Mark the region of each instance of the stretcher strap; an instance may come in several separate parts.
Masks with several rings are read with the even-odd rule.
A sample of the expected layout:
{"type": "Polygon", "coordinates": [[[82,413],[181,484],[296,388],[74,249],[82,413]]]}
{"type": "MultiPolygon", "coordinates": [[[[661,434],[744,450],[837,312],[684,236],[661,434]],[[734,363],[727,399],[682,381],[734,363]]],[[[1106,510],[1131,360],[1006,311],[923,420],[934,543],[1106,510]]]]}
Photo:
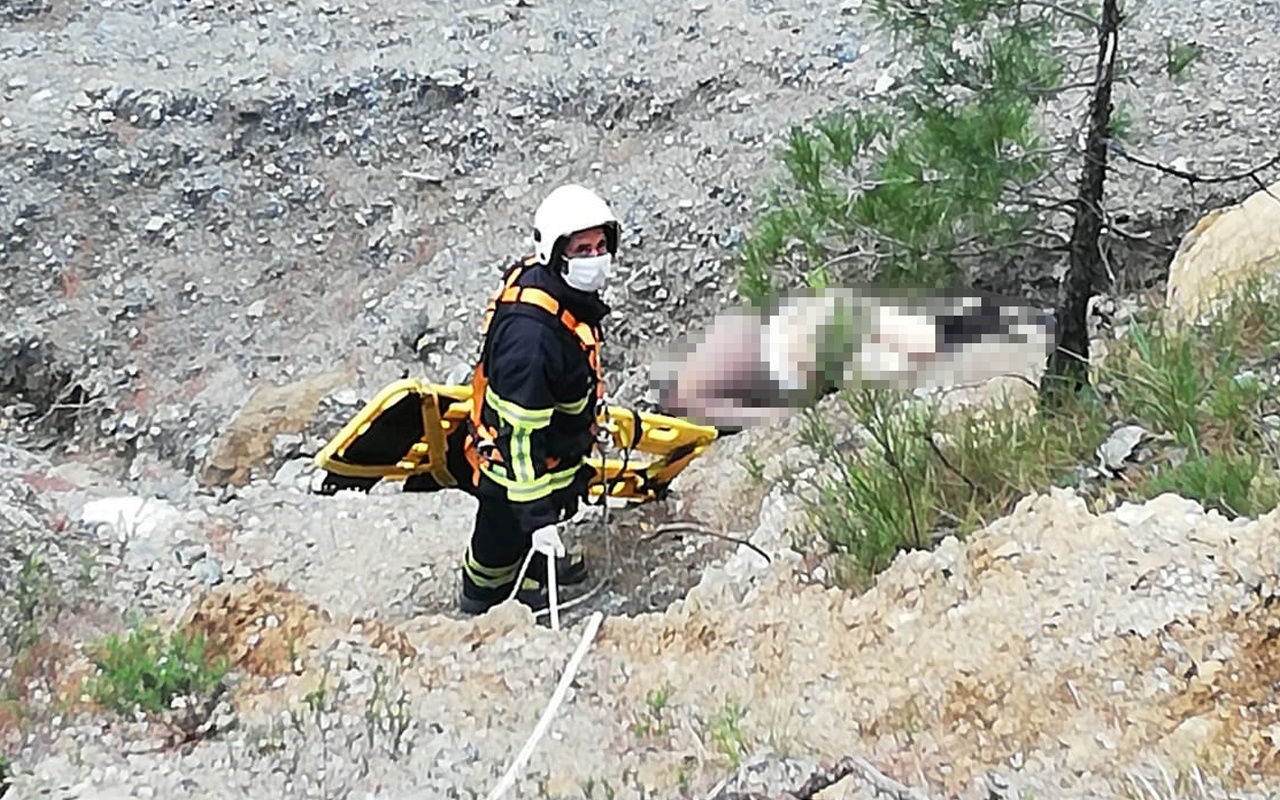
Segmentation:
{"type": "Polygon", "coordinates": [[[428,451],[427,464],[429,473],[442,487],[455,487],[457,483],[456,479],[448,470],[447,443],[438,406],[438,399],[435,392],[424,388],[425,398],[421,404],[424,433],[428,451]]]}

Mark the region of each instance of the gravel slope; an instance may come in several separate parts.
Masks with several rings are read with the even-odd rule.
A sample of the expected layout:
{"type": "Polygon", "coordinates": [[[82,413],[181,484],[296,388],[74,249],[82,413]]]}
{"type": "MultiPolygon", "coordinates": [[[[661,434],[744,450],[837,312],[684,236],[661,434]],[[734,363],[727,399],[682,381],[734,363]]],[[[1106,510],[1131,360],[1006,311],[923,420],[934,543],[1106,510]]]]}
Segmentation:
{"type": "MultiPolygon", "coordinates": [[[[788,126],[838,102],[858,103],[883,75],[901,71],[855,3],[755,2],[738,5],[663,2],[645,4],[281,3],[51,3],[1,31],[0,208],[6,285],[17,309],[0,342],[4,395],[44,410],[53,399],[83,400],[65,385],[82,385],[95,399],[81,413],[90,434],[111,436],[126,462],[137,450],[159,452],[170,465],[227,423],[250,385],[349,367],[345,384],[366,393],[406,369],[456,379],[473,350],[479,307],[500,266],[525,249],[532,209],[552,184],[573,179],[595,185],[615,203],[628,231],[608,356],[620,397],[639,397],[645,375],[635,369],[655,347],[730,296],[732,253],[778,168],[773,154],[788,126]],[[34,353],[41,369],[21,368],[34,353]]],[[[1267,33],[1280,25],[1274,3],[1239,10],[1176,3],[1143,15],[1123,41],[1133,84],[1124,88],[1141,155],[1212,174],[1232,171],[1270,156],[1277,58],[1267,33]],[[1162,74],[1164,39],[1201,42],[1205,54],[1179,79],[1162,74]]],[[[1176,179],[1119,162],[1110,200],[1117,211],[1158,217],[1211,201],[1212,185],[1193,195],[1176,179]]],[[[1080,100],[1069,96],[1051,113],[1055,130],[1069,136],[1080,100]]],[[[1249,184],[1216,188],[1237,196],[1249,184]]]]}
{"type": "MultiPolygon", "coordinates": [[[[42,551],[68,604],[81,597],[76,579],[90,562],[91,600],[46,628],[72,679],[82,643],[118,626],[125,612],[188,614],[235,646],[242,681],[210,717],[209,742],[150,753],[167,731],[66,712],[57,725],[4,741],[20,775],[16,797],[480,797],[490,788],[532,728],[572,648],[586,610],[659,613],[610,617],[529,773],[513,796],[586,797],[678,794],[682,784],[703,794],[734,769],[724,750],[744,734],[742,781],[795,786],[816,760],[860,751],[903,780],[976,793],[986,770],[999,768],[1040,796],[1095,796],[1148,753],[1219,768],[1233,782],[1271,774],[1271,762],[1250,763],[1272,719],[1250,703],[1270,673],[1266,608],[1229,612],[1275,578],[1266,524],[1235,528],[1164,503],[1155,523],[1089,516],[1067,499],[1044,500],[966,547],[900,563],[870,595],[852,599],[815,587],[788,548],[794,502],[747,483],[742,439],[709,456],[664,514],[705,510],[708,522],[747,532],[775,558],[777,573],[762,574],[758,555],[695,539],[636,545],[648,520],[622,514],[611,547],[632,559],[620,587],[566,614],[573,628],[556,634],[515,613],[461,622],[449,610],[471,506],[457,496],[309,497],[304,456],[373,390],[403,372],[455,378],[473,350],[479,306],[502,264],[524,250],[530,214],[547,188],[566,179],[593,183],[613,200],[628,230],[608,358],[622,398],[642,395],[646,354],[729,298],[732,254],[777,167],[773,152],[787,126],[837,101],[858,102],[895,63],[855,3],[564,3],[36,2],[6,4],[0,39],[0,274],[11,313],[0,325],[0,535],[18,550],[42,551]],[[1193,619],[1203,647],[1257,648],[1243,684],[1222,685],[1213,703],[1158,626],[1193,619]],[[148,496],[148,524],[131,531],[76,523],[94,499],[148,496]],[[668,728],[641,735],[647,692],[673,685],[668,728]],[[67,446],[70,409],[35,423],[55,401],[81,407],[79,449],[67,446]],[[308,708],[326,666],[347,685],[308,708]],[[1141,628],[1096,630],[1070,604],[1141,628]],[[1186,753],[1186,736],[1198,733],[1236,750],[1186,753]],[[1145,607],[1134,600],[1138,565],[1156,577],[1145,607]],[[392,678],[390,701],[371,703],[380,665],[392,678]],[[959,729],[999,718],[988,733],[965,740],[959,729]],[[295,665],[284,634],[310,645],[295,665]],[[731,701],[749,710],[738,724],[722,715],[731,701]],[[702,578],[694,600],[662,609],[702,578]],[[229,471],[205,468],[227,446],[229,471]],[[215,439],[236,418],[242,439],[215,439]],[[969,659],[969,678],[955,676],[958,653],[969,659]],[[1209,574],[1210,556],[1236,572],[1209,574]]],[[[1275,148],[1280,3],[1219,6],[1181,1],[1148,8],[1127,38],[1137,153],[1211,174],[1265,161],[1275,148]],[[1204,44],[1205,55],[1179,80],[1162,76],[1164,37],[1204,44]]],[[[1110,204],[1136,218],[1180,218],[1253,186],[1202,186],[1120,165],[1110,204]]],[[[805,459],[784,435],[769,467],[805,459]]],[[[0,558],[8,598],[22,564],[0,558]]],[[[604,558],[602,539],[589,524],[578,536],[604,558]]]]}
{"type": "Polygon", "coordinates": [[[855,17],[818,18],[802,9],[755,5],[691,10],[683,2],[639,6],[416,3],[198,7],[137,3],[53,12],[8,29],[0,40],[9,77],[0,144],[6,171],[5,224],[17,233],[7,245],[11,283],[23,308],[16,329],[58,348],[62,372],[108,391],[103,425],[114,428],[126,406],[138,413],[144,447],[173,437],[177,449],[226,420],[252,379],[271,380],[356,362],[363,390],[396,375],[404,364],[444,378],[470,357],[479,308],[501,265],[525,250],[532,209],[551,185],[570,179],[590,183],[611,197],[629,232],[611,358],[621,366],[627,345],[666,331],[673,321],[713,300],[728,271],[721,265],[771,158],[768,142],[786,127],[875,76],[823,54],[861,41],[855,17]],[[92,354],[111,369],[83,370],[78,353],[92,354]],[[188,429],[192,406],[201,422],[188,429]]]}

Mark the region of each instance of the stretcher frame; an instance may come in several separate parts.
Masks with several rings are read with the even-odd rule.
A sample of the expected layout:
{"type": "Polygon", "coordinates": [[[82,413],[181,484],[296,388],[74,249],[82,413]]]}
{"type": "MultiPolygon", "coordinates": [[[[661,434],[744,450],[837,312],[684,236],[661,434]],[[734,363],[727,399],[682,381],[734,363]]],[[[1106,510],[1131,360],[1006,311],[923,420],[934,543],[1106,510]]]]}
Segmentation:
{"type": "MultiPolygon", "coordinates": [[[[471,410],[472,386],[441,384],[406,377],[386,385],[319,450],[313,460],[316,467],[335,477],[351,479],[366,490],[379,481],[412,482],[415,491],[449,488],[468,488],[469,467],[463,476],[456,448],[460,450],[471,410]],[[400,443],[382,448],[381,458],[355,452],[377,424],[390,413],[410,415],[400,405],[416,396],[420,416],[405,422],[422,432],[400,443]]],[[[719,429],[671,416],[608,405],[599,412],[599,425],[622,457],[589,456],[585,462],[595,471],[587,486],[590,497],[598,499],[608,486],[608,496],[635,503],[661,498],[672,480],[721,435],[719,429]],[[636,452],[650,458],[638,463],[631,458],[636,452]]]]}

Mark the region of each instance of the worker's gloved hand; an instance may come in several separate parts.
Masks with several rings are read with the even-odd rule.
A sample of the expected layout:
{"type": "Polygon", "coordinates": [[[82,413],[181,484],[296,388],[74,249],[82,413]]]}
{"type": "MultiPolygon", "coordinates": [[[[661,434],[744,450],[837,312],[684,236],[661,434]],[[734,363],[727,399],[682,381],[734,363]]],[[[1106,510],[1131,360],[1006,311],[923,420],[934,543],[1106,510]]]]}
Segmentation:
{"type": "Polygon", "coordinates": [[[566,554],[566,550],[560,538],[557,524],[550,524],[535,530],[532,535],[532,549],[551,557],[562,557],[566,554]]]}

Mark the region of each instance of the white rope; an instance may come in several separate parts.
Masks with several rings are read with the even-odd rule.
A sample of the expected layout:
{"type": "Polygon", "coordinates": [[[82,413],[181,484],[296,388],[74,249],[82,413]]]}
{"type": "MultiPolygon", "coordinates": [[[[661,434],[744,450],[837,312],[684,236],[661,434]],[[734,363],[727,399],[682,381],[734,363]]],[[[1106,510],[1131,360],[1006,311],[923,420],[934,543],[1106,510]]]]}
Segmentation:
{"type": "MultiPolygon", "coordinates": [[[[559,610],[557,584],[557,568],[554,555],[546,554],[549,588],[549,601],[552,629],[558,631],[560,627],[559,620],[559,610]]],[[[531,548],[526,554],[511,592],[507,598],[507,602],[514,600],[519,592],[531,561],[537,551],[531,548]]],[[[534,617],[540,616],[542,612],[536,612],[534,617]]],[[[570,601],[566,606],[572,605],[574,601],[570,601]]]]}
{"type": "MultiPolygon", "coordinates": [[[[609,524],[610,513],[608,485],[607,477],[602,488],[601,502],[603,513],[601,528],[605,538],[606,556],[606,568],[602,577],[589,591],[562,604],[558,602],[557,574],[552,556],[548,553],[549,607],[534,612],[535,620],[549,614],[551,618],[551,628],[558,631],[560,627],[559,615],[561,611],[567,610],[589,600],[610,582],[614,561],[613,544],[609,524]]],[[[525,557],[507,601],[514,600],[519,592],[535,551],[530,548],[525,557]]],[[[602,464],[607,461],[607,452],[604,444],[598,440],[594,445],[599,449],[602,464]]],[[[608,404],[606,400],[602,405],[604,416],[608,415],[608,404]]],[[[641,432],[637,428],[633,433],[633,439],[638,438],[641,432]]],[[[634,448],[634,440],[630,446],[634,448]]]]}
{"type": "MultiPolygon", "coordinates": [[[[564,611],[579,605],[591,599],[601,590],[608,581],[608,578],[602,578],[588,591],[578,596],[559,604],[559,610],[564,611]]],[[[535,619],[539,619],[550,614],[550,608],[545,608],[534,612],[535,619]]]]}
{"type": "Polygon", "coordinates": [[[514,600],[519,592],[526,576],[528,567],[536,551],[531,548],[527,552],[507,600],[508,601],[514,600]]]}
{"type": "Polygon", "coordinates": [[[551,627],[553,631],[559,631],[560,627],[558,608],[557,577],[558,570],[554,554],[550,553],[546,553],[549,594],[549,605],[551,617],[551,627]]]}
{"type": "Polygon", "coordinates": [[[487,800],[495,800],[500,797],[514,785],[517,772],[523,768],[539,741],[545,734],[555,713],[575,675],[581,661],[595,636],[603,617],[602,612],[596,611],[589,618],[579,644],[572,656],[547,706],[526,743],[499,782],[487,796],[487,800]]]}

